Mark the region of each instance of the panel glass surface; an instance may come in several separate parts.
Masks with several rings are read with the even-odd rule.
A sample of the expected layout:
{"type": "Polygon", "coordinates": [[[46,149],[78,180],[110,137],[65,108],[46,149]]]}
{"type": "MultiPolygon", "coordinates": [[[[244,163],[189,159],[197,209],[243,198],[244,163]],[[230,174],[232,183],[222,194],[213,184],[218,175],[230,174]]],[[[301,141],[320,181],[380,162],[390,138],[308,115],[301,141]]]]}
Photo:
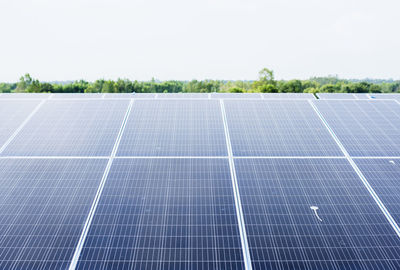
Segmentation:
{"type": "Polygon", "coordinates": [[[32,112],[35,108],[41,101],[28,101],[24,100],[18,101],[14,101],[8,100],[10,101],[0,101],[0,149],[4,144],[10,137],[19,127],[32,112]]]}
{"type": "Polygon", "coordinates": [[[118,151],[118,156],[221,156],[227,154],[224,128],[219,101],[215,100],[136,100],[133,105],[118,151]]]}
{"type": "Polygon", "coordinates": [[[309,93],[262,93],[263,98],[268,99],[315,99],[315,97],[313,94],[309,93]]]}
{"type": "Polygon", "coordinates": [[[74,99],[95,98],[102,98],[103,94],[104,93],[56,93],[50,98],[55,99],[74,99]]]}
{"type": "Polygon", "coordinates": [[[157,98],[190,98],[188,99],[195,98],[201,98],[206,99],[208,98],[208,94],[206,93],[159,93],[157,96],[157,98]]]}
{"type": "Polygon", "coordinates": [[[234,155],[239,156],[338,156],[343,154],[311,106],[307,101],[274,100],[268,101],[258,101],[254,100],[250,101],[224,100],[231,142],[234,155]]]}
{"type": "Polygon", "coordinates": [[[51,94],[49,93],[2,93],[4,94],[0,94],[0,100],[3,99],[44,99],[48,98],[51,94]]]}
{"type": "Polygon", "coordinates": [[[253,270],[264,269],[383,269],[400,269],[400,240],[363,184],[346,159],[235,159],[237,177],[253,266],[253,270]]]}
{"type": "Polygon", "coordinates": [[[395,220],[397,224],[400,224],[400,159],[354,159],[354,160],[361,171],[384,204],[389,212],[395,220]]]}
{"type": "Polygon", "coordinates": [[[370,94],[371,98],[374,99],[395,99],[400,100],[400,93],[398,94],[370,94]]]}
{"type": "Polygon", "coordinates": [[[106,93],[105,95],[104,93],[104,98],[111,99],[128,99],[136,97],[136,94],[130,93],[106,93]]]}
{"type": "Polygon", "coordinates": [[[243,99],[247,98],[256,99],[261,99],[261,94],[259,93],[211,93],[211,98],[219,99],[223,99],[225,98],[229,99],[236,98],[243,99]]]}
{"type": "Polygon", "coordinates": [[[106,183],[81,254],[77,269],[136,269],[140,270],[151,269],[243,269],[242,253],[228,160],[224,159],[115,159],[106,183]]]}
{"type": "Polygon", "coordinates": [[[317,100],[313,101],[328,123],[351,156],[400,156],[400,106],[394,101],[379,100],[342,101],[334,100],[328,101],[317,100]]]}
{"type": "Polygon", "coordinates": [[[50,159],[0,159],[0,269],[25,269],[29,270],[40,269],[67,269],[70,263],[104,171],[107,160],[50,159]]]}
{"type": "MultiPolygon", "coordinates": [[[[320,99],[356,99],[356,98],[353,94],[349,93],[317,93],[317,95],[319,98],[320,99]]],[[[365,95],[367,98],[366,94],[365,95]]]]}
{"type": "Polygon", "coordinates": [[[3,155],[14,156],[25,156],[29,155],[38,156],[106,156],[110,155],[115,142],[130,100],[89,100],[63,101],[48,100],[18,134],[8,147],[4,150],[3,155]]]}

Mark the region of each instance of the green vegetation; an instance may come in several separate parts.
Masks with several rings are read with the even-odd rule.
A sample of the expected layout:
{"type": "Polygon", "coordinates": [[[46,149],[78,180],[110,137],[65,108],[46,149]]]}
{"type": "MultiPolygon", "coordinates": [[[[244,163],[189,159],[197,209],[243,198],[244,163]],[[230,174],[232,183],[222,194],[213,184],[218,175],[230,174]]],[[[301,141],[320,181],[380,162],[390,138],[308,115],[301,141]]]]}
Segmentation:
{"type": "Polygon", "coordinates": [[[326,92],[333,93],[337,92],[342,93],[400,93],[400,81],[388,80],[343,80],[335,76],[323,77],[314,77],[307,80],[275,80],[273,71],[265,68],[260,71],[258,80],[254,81],[235,81],[207,80],[199,81],[195,80],[189,81],[159,81],[153,80],[145,82],[141,81],[132,81],[125,79],[118,79],[117,81],[100,79],[92,83],[83,80],[66,83],[55,83],[41,82],[27,74],[21,77],[19,83],[0,83],[0,92],[7,93],[13,92],[16,93],[24,92],[33,93],[48,92],[55,93],[130,93],[134,92],[139,93],[177,93],[181,92],[185,93],[194,92],[202,93],[219,92],[231,92],[235,93],[250,92],[277,93],[311,93],[326,92]]]}

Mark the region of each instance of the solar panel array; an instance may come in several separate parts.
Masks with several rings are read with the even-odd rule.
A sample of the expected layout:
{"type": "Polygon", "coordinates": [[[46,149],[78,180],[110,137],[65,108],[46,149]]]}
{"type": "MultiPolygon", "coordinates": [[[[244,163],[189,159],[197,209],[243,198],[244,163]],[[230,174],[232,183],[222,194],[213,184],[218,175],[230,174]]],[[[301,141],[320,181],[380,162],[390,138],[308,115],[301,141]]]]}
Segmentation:
{"type": "Polygon", "coordinates": [[[1,94],[0,102],[0,269],[400,269],[400,138],[400,103],[393,99],[376,100],[366,96],[341,94],[317,100],[310,94],[211,93],[175,94],[138,93],[115,94],[1,94]]]}

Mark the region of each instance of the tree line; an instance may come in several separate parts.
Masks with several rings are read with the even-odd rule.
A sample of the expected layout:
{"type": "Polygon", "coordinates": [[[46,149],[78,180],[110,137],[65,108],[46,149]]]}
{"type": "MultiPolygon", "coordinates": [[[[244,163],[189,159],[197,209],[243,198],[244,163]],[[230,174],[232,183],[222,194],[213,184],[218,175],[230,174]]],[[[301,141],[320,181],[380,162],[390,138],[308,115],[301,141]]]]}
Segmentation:
{"type": "Polygon", "coordinates": [[[239,93],[252,92],[275,93],[319,93],[317,92],[338,93],[400,93],[400,81],[388,80],[348,80],[340,79],[336,76],[320,77],[314,77],[307,80],[275,80],[273,70],[265,68],[259,72],[258,80],[252,81],[199,80],[185,81],[179,81],[175,80],[165,81],[157,81],[154,79],[150,81],[132,81],[127,79],[109,80],[100,79],[93,82],[89,82],[82,80],[65,83],[57,83],[41,82],[27,74],[21,77],[19,81],[15,83],[0,83],[0,92],[7,93],[39,93],[43,92],[54,93],[160,93],[200,93],[223,92],[239,93]]]}

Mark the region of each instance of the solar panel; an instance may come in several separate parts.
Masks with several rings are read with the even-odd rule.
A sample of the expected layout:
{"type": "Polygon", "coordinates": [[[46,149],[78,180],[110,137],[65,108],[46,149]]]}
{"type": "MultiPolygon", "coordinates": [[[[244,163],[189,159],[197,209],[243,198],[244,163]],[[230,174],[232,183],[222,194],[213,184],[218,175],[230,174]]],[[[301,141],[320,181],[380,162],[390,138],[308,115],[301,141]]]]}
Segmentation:
{"type": "Polygon", "coordinates": [[[45,99],[49,97],[50,97],[51,94],[49,93],[4,93],[0,95],[0,100],[3,99],[45,99]]]}
{"type": "Polygon", "coordinates": [[[315,99],[315,97],[313,94],[309,93],[262,93],[262,98],[267,99],[315,99]]]}
{"type": "Polygon", "coordinates": [[[299,100],[297,101],[261,101],[253,100],[249,101],[239,100],[225,100],[225,105],[230,136],[234,155],[239,156],[337,156],[342,155],[341,151],[308,102],[299,100]]]}
{"type": "Polygon", "coordinates": [[[364,175],[369,183],[375,191],[386,207],[389,212],[398,224],[400,224],[400,159],[354,159],[357,165],[364,175]]]}
{"type": "Polygon", "coordinates": [[[206,93],[159,93],[157,96],[157,98],[178,98],[201,98],[206,99],[208,98],[208,94],[206,93]]]}
{"type": "Polygon", "coordinates": [[[368,99],[370,98],[366,95],[368,94],[361,94],[343,93],[317,93],[317,95],[319,98],[320,99],[368,99]]]}
{"type": "Polygon", "coordinates": [[[394,101],[366,101],[343,101],[335,100],[327,101],[318,100],[313,101],[328,123],[345,147],[351,156],[400,156],[400,126],[397,124],[400,123],[400,106],[394,101]]]}
{"type": "Polygon", "coordinates": [[[135,97],[136,99],[136,94],[130,93],[105,93],[103,97],[107,99],[128,99],[133,98],[135,97]]]}
{"type": "Polygon", "coordinates": [[[244,269],[240,239],[235,209],[228,159],[115,159],[106,183],[76,269],[240,269],[244,269]]]}
{"type": "Polygon", "coordinates": [[[102,98],[104,94],[102,93],[57,93],[52,96],[52,99],[74,99],[95,98],[102,98]]]}
{"type": "Polygon", "coordinates": [[[400,269],[400,239],[387,221],[363,184],[346,159],[235,159],[237,175],[253,268],[258,269],[400,269]]]}
{"type": "Polygon", "coordinates": [[[34,111],[35,107],[39,105],[40,101],[33,100],[31,101],[22,100],[18,101],[0,101],[0,150],[4,144],[10,137],[14,133],[30,114],[34,111]]]}
{"type": "Polygon", "coordinates": [[[123,134],[118,152],[118,156],[219,156],[226,155],[226,144],[221,112],[219,102],[215,100],[137,100],[134,104],[123,134]]]}
{"type": "Polygon", "coordinates": [[[47,100],[43,106],[39,110],[18,134],[5,150],[2,154],[12,156],[25,156],[29,155],[38,156],[109,156],[111,152],[126,112],[129,102],[128,100],[77,100],[73,101],[67,100],[47,100]]]}
{"type": "Polygon", "coordinates": [[[376,93],[378,94],[370,94],[371,98],[374,99],[395,99],[400,100],[400,93],[396,94],[380,94],[376,93]]]}
{"type": "Polygon", "coordinates": [[[47,159],[0,159],[0,269],[67,269],[70,262],[103,173],[107,160],[47,159]]]}
{"type": "Polygon", "coordinates": [[[261,99],[261,94],[259,93],[211,93],[211,98],[216,99],[236,99],[234,98],[244,99],[248,98],[255,99],[261,99]]]}

